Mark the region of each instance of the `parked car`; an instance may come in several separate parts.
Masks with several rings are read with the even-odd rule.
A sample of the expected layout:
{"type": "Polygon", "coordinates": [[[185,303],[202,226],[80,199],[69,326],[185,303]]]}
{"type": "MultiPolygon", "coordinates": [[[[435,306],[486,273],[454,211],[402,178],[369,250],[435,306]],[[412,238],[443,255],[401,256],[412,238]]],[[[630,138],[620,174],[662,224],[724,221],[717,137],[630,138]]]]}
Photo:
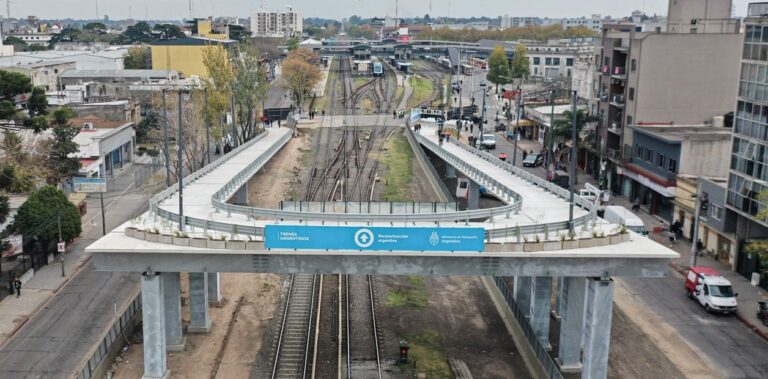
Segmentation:
{"type": "Polygon", "coordinates": [[[486,149],[492,150],[496,148],[496,136],[493,134],[483,134],[481,138],[481,145],[486,149]]]}
{"type": "Polygon", "coordinates": [[[527,156],[522,162],[524,167],[536,167],[542,164],[543,162],[543,155],[533,153],[528,155],[527,156]]]}

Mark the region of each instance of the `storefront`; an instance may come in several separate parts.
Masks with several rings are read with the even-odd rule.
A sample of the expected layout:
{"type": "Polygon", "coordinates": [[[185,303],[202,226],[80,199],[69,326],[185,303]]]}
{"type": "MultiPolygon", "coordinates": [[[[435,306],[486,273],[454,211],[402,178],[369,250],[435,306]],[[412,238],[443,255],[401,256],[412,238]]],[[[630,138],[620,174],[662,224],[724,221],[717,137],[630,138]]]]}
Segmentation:
{"type": "Polygon", "coordinates": [[[656,215],[668,222],[673,222],[674,203],[675,193],[675,182],[648,171],[632,163],[626,163],[622,172],[625,177],[622,186],[622,195],[628,198],[634,203],[639,200],[641,208],[653,215],[656,215]]]}

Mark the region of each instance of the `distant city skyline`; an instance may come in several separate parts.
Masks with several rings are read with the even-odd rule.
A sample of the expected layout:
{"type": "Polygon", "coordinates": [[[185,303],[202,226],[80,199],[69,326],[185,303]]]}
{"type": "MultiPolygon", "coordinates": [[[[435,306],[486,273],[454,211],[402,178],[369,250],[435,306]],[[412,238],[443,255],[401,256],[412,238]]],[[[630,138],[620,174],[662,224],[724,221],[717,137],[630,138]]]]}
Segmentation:
{"type": "MultiPolygon", "coordinates": [[[[557,18],[589,16],[594,13],[603,16],[623,17],[638,9],[648,14],[666,14],[668,0],[649,0],[627,1],[605,0],[542,0],[537,2],[492,0],[413,0],[398,2],[398,16],[403,17],[423,16],[428,13],[431,5],[431,16],[465,17],[484,16],[493,18],[506,14],[513,16],[531,16],[557,18]]],[[[137,19],[169,19],[178,20],[189,17],[189,0],[130,0],[126,1],[110,0],[43,0],[25,1],[13,0],[10,5],[11,17],[23,18],[32,15],[45,19],[102,19],[106,14],[112,19],[123,19],[131,17],[137,19]]],[[[357,14],[362,17],[385,16],[395,16],[395,0],[304,0],[284,1],[220,0],[214,1],[192,0],[192,17],[223,16],[236,16],[245,18],[262,5],[269,10],[279,10],[290,4],[303,13],[304,17],[315,17],[341,19],[357,14]]],[[[745,16],[749,0],[734,0],[734,16],[745,16]]],[[[0,14],[6,16],[6,0],[0,0],[0,14]]]]}

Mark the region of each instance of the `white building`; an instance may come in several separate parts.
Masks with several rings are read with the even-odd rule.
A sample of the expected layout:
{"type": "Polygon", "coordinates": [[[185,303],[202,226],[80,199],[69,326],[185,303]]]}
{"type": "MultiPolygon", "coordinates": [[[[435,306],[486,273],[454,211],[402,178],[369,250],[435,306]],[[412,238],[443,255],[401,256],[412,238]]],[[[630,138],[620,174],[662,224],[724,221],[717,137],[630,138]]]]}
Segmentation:
{"type": "Polygon", "coordinates": [[[577,93],[579,104],[589,104],[589,110],[592,115],[597,113],[594,97],[597,92],[597,80],[595,79],[596,67],[594,54],[577,54],[572,71],[572,87],[577,93]]]}
{"type": "Polygon", "coordinates": [[[596,32],[600,32],[603,24],[603,20],[599,14],[594,14],[590,17],[566,18],[559,19],[555,18],[551,19],[550,18],[546,18],[542,21],[542,25],[561,25],[565,29],[573,28],[580,26],[584,26],[596,32]]]}
{"type": "Polygon", "coordinates": [[[47,46],[52,38],[52,34],[33,32],[28,33],[10,33],[5,37],[16,37],[22,40],[29,45],[42,45],[47,46]]]}
{"type": "Polygon", "coordinates": [[[251,32],[253,36],[262,37],[284,37],[301,35],[303,31],[303,16],[302,12],[295,10],[291,7],[287,6],[285,11],[271,12],[262,9],[252,14],[250,19],[251,27],[251,32]]]}

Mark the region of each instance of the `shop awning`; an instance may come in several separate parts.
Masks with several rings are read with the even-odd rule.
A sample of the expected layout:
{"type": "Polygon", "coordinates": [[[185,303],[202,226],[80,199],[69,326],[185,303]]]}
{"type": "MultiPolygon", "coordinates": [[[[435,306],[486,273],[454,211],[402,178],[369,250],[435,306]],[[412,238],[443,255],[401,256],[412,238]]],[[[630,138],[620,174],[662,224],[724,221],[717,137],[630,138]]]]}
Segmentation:
{"type": "Polygon", "coordinates": [[[531,127],[535,125],[535,122],[530,120],[525,119],[521,119],[519,122],[519,124],[515,121],[511,121],[510,124],[511,127],[516,127],[514,126],[519,125],[521,127],[531,127]]]}
{"type": "Polygon", "coordinates": [[[669,182],[635,165],[628,163],[624,167],[622,174],[634,180],[667,198],[675,198],[676,187],[669,182]]]}

